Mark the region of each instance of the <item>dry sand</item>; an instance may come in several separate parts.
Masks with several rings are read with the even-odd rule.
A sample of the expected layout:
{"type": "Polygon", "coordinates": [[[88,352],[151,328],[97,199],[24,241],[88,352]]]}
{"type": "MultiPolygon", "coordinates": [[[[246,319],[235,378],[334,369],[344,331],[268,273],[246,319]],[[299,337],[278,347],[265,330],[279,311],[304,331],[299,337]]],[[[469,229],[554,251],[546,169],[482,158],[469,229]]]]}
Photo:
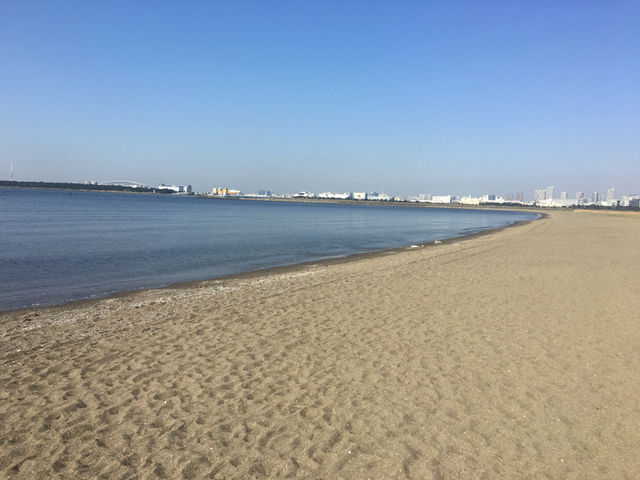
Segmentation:
{"type": "Polygon", "coordinates": [[[404,478],[427,479],[555,478],[559,479],[640,478],[640,216],[557,212],[542,220],[483,236],[336,264],[321,264],[268,274],[205,282],[186,288],[162,289],[58,308],[0,314],[0,476],[10,478],[404,478]]]}

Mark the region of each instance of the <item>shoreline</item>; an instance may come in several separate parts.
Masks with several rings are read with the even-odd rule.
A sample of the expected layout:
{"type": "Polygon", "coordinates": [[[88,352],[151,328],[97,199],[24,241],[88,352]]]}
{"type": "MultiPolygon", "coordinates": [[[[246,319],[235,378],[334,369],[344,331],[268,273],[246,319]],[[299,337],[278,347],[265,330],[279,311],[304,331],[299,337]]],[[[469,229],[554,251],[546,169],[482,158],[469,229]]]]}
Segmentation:
{"type": "Polygon", "coordinates": [[[66,191],[139,194],[164,196],[181,198],[188,197],[197,198],[203,200],[238,200],[243,201],[320,204],[334,204],[394,207],[431,208],[477,210],[519,211],[533,213],[538,213],[542,211],[569,211],[613,213],[627,213],[636,214],[640,212],[638,209],[629,207],[610,207],[606,206],[584,207],[569,206],[565,207],[549,207],[534,205],[500,204],[488,204],[470,205],[458,203],[444,204],[424,202],[396,201],[384,201],[340,199],[305,198],[263,197],[251,197],[241,196],[233,197],[216,196],[205,193],[195,193],[185,194],[170,192],[161,193],[157,192],[142,192],[130,190],[106,190],[96,189],[18,186],[0,185],[0,188],[66,191]]]}
{"type": "MultiPolygon", "coordinates": [[[[292,264],[261,268],[256,270],[206,278],[201,280],[191,280],[171,283],[164,286],[147,288],[133,289],[118,291],[94,297],[71,300],[64,302],[5,310],[0,310],[0,323],[4,314],[25,312],[43,309],[62,309],[82,307],[104,299],[128,297],[137,293],[156,290],[179,289],[186,289],[196,287],[205,282],[252,278],[275,274],[295,272],[313,265],[327,266],[397,253],[409,250],[413,250],[413,246],[406,245],[386,249],[369,251],[336,257],[323,258],[316,260],[311,260],[292,264]]],[[[466,235],[438,240],[438,244],[430,242],[416,244],[417,248],[433,247],[441,244],[445,245],[455,241],[487,235],[506,229],[523,225],[545,218],[549,214],[544,212],[535,212],[539,218],[518,221],[504,227],[499,227],[483,230],[466,235]]],[[[522,211],[522,210],[511,209],[511,211],[522,211]]]]}
{"type": "Polygon", "coordinates": [[[307,198],[263,197],[229,196],[218,196],[205,194],[195,195],[202,200],[218,200],[222,201],[231,200],[245,201],[268,202],[290,203],[313,204],[361,205],[366,206],[399,207],[422,208],[433,208],[475,210],[499,210],[522,211],[528,212],[540,210],[548,210],[548,207],[507,204],[503,205],[499,204],[492,204],[470,205],[458,203],[452,203],[448,204],[442,203],[418,202],[404,201],[386,201],[341,199],[307,198]]]}
{"type": "Polygon", "coordinates": [[[56,307],[1,315],[0,335],[0,475],[10,479],[45,478],[406,478],[410,479],[551,478],[582,479],[638,477],[640,433],[639,325],[640,287],[638,283],[640,216],[553,213],[535,222],[394,253],[234,277],[92,301],[72,308],[56,307]]]}
{"type": "Polygon", "coordinates": [[[181,197],[192,196],[194,195],[186,195],[169,192],[165,193],[152,191],[150,192],[126,190],[97,189],[79,188],[75,188],[37,187],[0,185],[0,188],[5,189],[41,190],[50,191],[86,192],[91,193],[108,193],[131,194],[147,195],[170,196],[181,197]]]}
{"type": "MultiPolygon", "coordinates": [[[[522,226],[546,217],[548,214],[539,213],[539,218],[527,220],[522,220],[506,226],[483,230],[466,235],[428,242],[385,249],[357,253],[344,256],[324,258],[317,260],[311,260],[294,264],[269,267],[260,269],[201,280],[178,282],[158,289],[169,289],[190,288],[204,282],[223,280],[248,279],[266,276],[273,274],[294,273],[312,266],[325,266],[336,265],[374,258],[413,250],[417,248],[429,248],[483,236],[511,228],[522,226]]],[[[134,293],[135,291],[119,292],[123,294],[134,293]]]]}
{"type": "MultiPolygon", "coordinates": [[[[96,312],[101,315],[108,311],[126,310],[146,305],[164,304],[177,294],[198,297],[204,292],[217,294],[218,289],[225,290],[228,285],[262,283],[268,283],[275,280],[302,277],[332,268],[352,268],[361,263],[381,261],[405,254],[413,254],[423,252],[436,252],[440,248],[462,245],[497,234],[514,231],[536,222],[542,222],[552,215],[540,211],[538,218],[518,221],[510,225],[484,230],[467,235],[418,244],[415,246],[404,246],[349,255],[249,271],[205,279],[173,283],[162,287],[137,289],[115,292],[102,297],[74,300],[60,304],[0,311],[0,339],[3,332],[48,328],[56,325],[73,324],[87,316],[87,312],[96,312]],[[43,317],[52,319],[50,324],[32,324],[34,319],[43,317]]],[[[25,353],[31,349],[22,348],[20,353],[25,353]]],[[[41,350],[42,346],[34,348],[41,350]]]]}

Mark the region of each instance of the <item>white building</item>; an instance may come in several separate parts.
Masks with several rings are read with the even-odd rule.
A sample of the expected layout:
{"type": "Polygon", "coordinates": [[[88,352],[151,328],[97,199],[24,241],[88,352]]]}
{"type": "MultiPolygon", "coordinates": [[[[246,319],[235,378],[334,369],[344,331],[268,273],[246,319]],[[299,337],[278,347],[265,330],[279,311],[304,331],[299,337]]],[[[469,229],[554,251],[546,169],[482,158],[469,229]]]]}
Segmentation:
{"type": "Polygon", "coordinates": [[[534,191],[534,202],[537,203],[538,203],[546,199],[546,190],[540,189],[534,191]]]}
{"type": "Polygon", "coordinates": [[[636,203],[633,201],[636,200],[640,199],[640,195],[626,195],[622,197],[621,202],[621,206],[629,207],[632,203],[636,203]]]}
{"type": "Polygon", "coordinates": [[[547,199],[537,202],[539,206],[546,207],[569,207],[574,206],[579,204],[579,199],[551,199],[547,199]]]}
{"type": "Polygon", "coordinates": [[[160,189],[171,190],[177,193],[186,194],[190,194],[192,193],[192,189],[191,185],[183,186],[185,185],[167,185],[161,184],[156,188],[160,189]]]}
{"type": "Polygon", "coordinates": [[[484,195],[481,200],[481,203],[483,203],[500,204],[505,203],[505,199],[501,196],[491,195],[484,195]]]}
{"type": "Polygon", "coordinates": [[[367,198],[368,200],[377,201],[390,201],[392,197],[388,195],[383,192],[381,193],[376,193],[368,195],[367,194],[367,198]]]}
{"type": "Polygon", "coordinates": [[[553,199],[555,195],[555,187],[553,186],[548,186],[546,189],[546,194],[545,199],[548,200],[553,199]]]}
{"type": "Polygon", "coordinates": [[[431,198],[430,202],[432,203],[445,204],[450,204],[452,201],[452,196],[450,195],[432,195],[431,198]]]}
{"type": "Polygon", "coordinates": [[[352,195],[354,200],[367,200],[367,196],[366,192],[353,192],[353,194],[352,195]]]}
{"type": "Polygon", "coordinates": [[[352,195],[352,194],[348,192],[342,193],[324,192],[317,194],[317,198],[326,199],[343,199],[341,200],[350,199],[352,195]]]}
{"type": "Polygon", "coordinates": [[[458,203],[466,205],[478,205],[482,202],[482,197],[481,197],[462,196],[458,201],[458,203]]]}

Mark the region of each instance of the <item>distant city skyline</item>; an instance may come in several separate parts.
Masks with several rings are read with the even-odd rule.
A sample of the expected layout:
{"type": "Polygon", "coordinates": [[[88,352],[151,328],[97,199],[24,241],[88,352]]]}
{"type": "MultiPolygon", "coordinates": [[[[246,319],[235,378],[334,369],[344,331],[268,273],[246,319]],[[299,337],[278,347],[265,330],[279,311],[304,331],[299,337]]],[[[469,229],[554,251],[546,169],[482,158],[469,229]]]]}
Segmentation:
{"type": "Polygon", "coordinates": [[[526,4],[455,2],[440,4],[369,2],[206,2],[187,5],[160,1],[153,5],[70,1],[61,3],[35,1],[0,4],[0,177],[17,180],[70,181],[129,179],[155,185],[162,183],[189,184],[202,193],[220,184],[248,191],[384,191],[394,195],[441,194],[522,194],[530,200],[535,190],[554,184],[558,192],[598,192],[604,198],[612,185],[619,195],[640,191],[640,91],[636,85],[640,74],[640,4],[636,2],[538,2],[526,4]]]}
{"type": "MultiPolygon", "coordinates": [[[[541,189],[537,188],[529,192],[516,189],[502,191],[488,190],[478,186],[472,191],[460,191],[449,189],[430,191],[396,192],[384,188],[366,189],[329,189],[325,188],[309,189],[294,188],[289,190],[276,190],[264,185],[254,189],[246,189],[239,185],[228,185],[222,182],[230,188],[236,188],[244,193],[257,193],[263,191],[267,191],[279,194],[292,194],[305,191],[317,193],[328,192],[352,192],[357,191],[386,193],[395,196],[409,197],[423,195],[455,195],[460,196],[469,195],[473,196],[492,195],[497,195],[518,201],[527,201],[543,199],[569,199],[586,197],[582,190],[557,189],[553,185],[541,189]]],[[[120,178],[116,180],[114,176],[111,180],[75,179],[13,178],[13,163],[10,167],[10,175],[5,178],[0,174],[0,180],[88,183],[102,183],[127,182],[154,187],[158,185],[180,184],[180,182],[173,182],[166,180],[159,182],[150,182],[139,179],[135,180],[120,178]]],[[[606,188],[595,189],[591,196],[592,200],[597,192],[599,199],[605,199],[609,200],[627,195],[638,195],[640,191],[640,185],[636,189],[623,192],[608,183],[606,188]]],[[[194,187],[193,192],[206,193],[211,191],[213,183],[201,189],[194,187]]],[[[183,184],[191,186],[191,181],[183,184]]],[[[207,184],[201,180],[200,183],[207,184]]]]}

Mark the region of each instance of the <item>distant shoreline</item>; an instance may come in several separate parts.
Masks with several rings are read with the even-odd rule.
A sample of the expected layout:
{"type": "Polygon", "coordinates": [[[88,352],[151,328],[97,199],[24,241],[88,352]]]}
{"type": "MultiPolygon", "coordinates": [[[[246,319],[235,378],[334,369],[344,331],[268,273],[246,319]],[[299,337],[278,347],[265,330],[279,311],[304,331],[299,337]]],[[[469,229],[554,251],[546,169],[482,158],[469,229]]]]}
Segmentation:
{"type": "Polygon", "coordinates": [[[530,212],[531,210],[546,209],[543,207],[509,204],[473,205],[459,204],[455,203],[451,204],[428,203],[424,202],[396,201],[364,200],[342,199],[306,198],[293,198],[271,197],[260,198],[250,197],[227,197],[201,196],[199,198],[215,200],[269,201],[278,202],[328,204],[353,205],[383,206],[394,207],[435,208],[468,209],[472,210],[497,209],[516,211],[520,210],[530,212]]]}
{"type": "Polygon", "coordinates": [[[205,200],[215,200],[219,201],[232,200],[267,202],[332,204],[424,208],[443,208],[473,210],[496,210],[534,212],[539,211],[556,211],[560,210],[569,211],[636,212],[640,209],[629,207],[583,206],[553,207],[507,203],[502,204],[496,203],[474,205],[455,203],[437,203],[402,201],[363,200],[343,199],[317,198],[254,197],[242,196],[215,196],[204,193],[178,194],[170,190],[153,188],[143,189],[139,188],[84,184],[68,182],[28,182],[0,180],[0,188],[21,188],[39,190],[52,190],[139,194],[171,195],[180,197],[189,196],[205,200]]]}
{"type": "Polygon", "coordinates": [[[4,180],[0,182],[0,188],[5,188],[18,189],[16,188],[43,190],[56,190],[77,191],[117,193],[152,194],[171,195],[175,195],[175,192],[166,189],[148,188],[137,188],[124,186],[87,184],[82,183],[64,182],[41,182],[29,181],[25,182],[17,181],[8,181],[4,180]]]}
{"type": "MultiPolygon", "coordinates": [[[[534,210],[554,210],[546,207],[506,204],[473,205],[457,204],[445,204],[402,201],[384,201],[341,199],[307,198],[266,197],[262,198],[242,196],[216,196],[198,193],[187,195],[204,200],[226,201],[231,200],[265,202],[302,203],[352,205],[396,207],[429,208],[443,208],[473,210],[505,210],[530,212],[534,210]]],[[[111,188],[90,188],[103,186],[97,185],[80,184],[72,183],[42,182],[18,182],[0,181],[0,188],[17,189],[50,190],[75,191],[154,195],[171,195],[179,197],[188,196],[169,191],[154,189],[143,190],[131,187],[124,187],[120,189],[109,186],[111,188]]]]}
{"type": "Polygon", "coordinates": [[[339,199],[311,198],[256,197],[228,196],[212,196],[195,194],[196,197],[204,200],[225,201],[231,200],[244,201],[319,204],[351,205],[418,208],[452,209],[467,210],[486,210],[517,211],[545,215],[541,212],[568,211],[614,213],[638,213],[638,209],[627,207],[581,207],[577,206],[567,207],[552,207],[533,205],[509,204],[481,204],[475,205],[455,203],[450,204],[421,202],[339,199]]]}
{"type": "Polygon", "coordinates": [[[197,197],[206,200],[215,200],[219,201],[234,200],[265,202],[267,201],[276,202],[305,203],[378,206],[424,208],[442,208],[472,210],[497,210],[530,212],[549,211],[569,211],[638,212],[638,209],[630,207],[580,206],[554,207],[509,203],[492,203],[476,204],[416,202],[412,201],[399,201],[339,199],[295,197],[258,197],[236,196],[219,196],[203,194],[196,194],[197,197]]]}

